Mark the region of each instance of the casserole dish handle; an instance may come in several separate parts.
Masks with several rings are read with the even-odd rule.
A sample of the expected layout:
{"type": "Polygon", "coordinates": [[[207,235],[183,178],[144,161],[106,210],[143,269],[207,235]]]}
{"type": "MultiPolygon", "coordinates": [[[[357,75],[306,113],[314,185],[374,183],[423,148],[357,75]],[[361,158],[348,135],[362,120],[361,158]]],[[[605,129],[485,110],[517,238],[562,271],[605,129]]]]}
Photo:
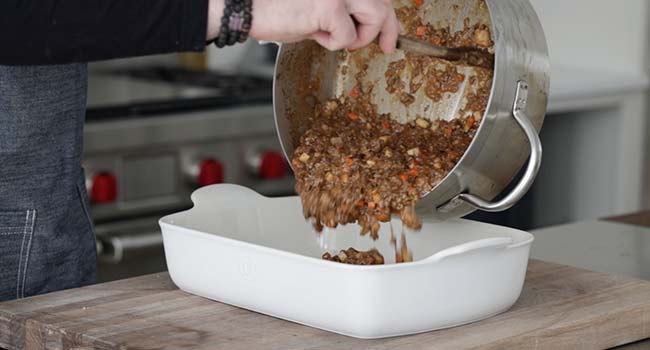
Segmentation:
{"type": "Polygon", "coordinates": [[[440,261],[455,256],[475,251],[490,249],[505,249],[514,242],[513,237],[494,237],[492,238],[482,239],[451,247],[438,252],[427,258],[423,261],[440,261]]]}

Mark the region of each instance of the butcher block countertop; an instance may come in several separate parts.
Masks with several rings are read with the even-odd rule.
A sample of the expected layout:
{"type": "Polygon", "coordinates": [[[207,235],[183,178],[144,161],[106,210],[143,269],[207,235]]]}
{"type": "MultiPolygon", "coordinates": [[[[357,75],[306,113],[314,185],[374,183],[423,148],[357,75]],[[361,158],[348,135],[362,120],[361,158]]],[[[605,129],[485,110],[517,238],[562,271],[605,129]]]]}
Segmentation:
{"type": "MultiPolygon", "coordinates": [[[[492,318],[465,326],[411,336],[374,340],[359,340],[296,324],[187,294],[177,289],[166,272],[20,300],[0,303],[0,346],[9,349],[116,349],[314,349],[536,349],[601,349],[626,344],[650,337],[650,282],[539,261],[531,259],[523,292],[518,302],[510,311],[492,318]]],[[[345,310],[341,310],[341,317],[345,317],[345,310]]]]}

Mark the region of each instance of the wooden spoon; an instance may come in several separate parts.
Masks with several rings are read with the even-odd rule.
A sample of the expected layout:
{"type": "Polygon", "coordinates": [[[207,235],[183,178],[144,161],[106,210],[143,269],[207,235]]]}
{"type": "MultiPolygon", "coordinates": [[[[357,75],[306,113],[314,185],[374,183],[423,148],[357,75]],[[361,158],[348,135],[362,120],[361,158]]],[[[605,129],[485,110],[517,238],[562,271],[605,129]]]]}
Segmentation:
{"type": "Polygon", "coordinates": [[[414,54],[432,56],[452,61],[460,61],[469,65],[490,69],[493,69],[494,63],[494,55],[483,49],[471,47],[447,48],[449,47],[438,46],[425,41],[410,38],[400,35],[397,42],[397,48],[414,54]]]}

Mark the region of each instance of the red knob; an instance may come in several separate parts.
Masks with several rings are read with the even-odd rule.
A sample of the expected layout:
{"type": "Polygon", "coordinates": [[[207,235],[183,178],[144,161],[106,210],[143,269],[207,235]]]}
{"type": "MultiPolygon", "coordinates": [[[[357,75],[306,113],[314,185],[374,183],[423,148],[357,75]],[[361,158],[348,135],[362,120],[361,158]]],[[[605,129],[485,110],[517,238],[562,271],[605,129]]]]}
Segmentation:
{"type": "Polygon", "coordinates": [[[283,178],[287,173],[288,168],[283,155],[278,152],[272,151],[268,151],[263,153],[261,157],[261,161],[259,171],[259,176],[264,179],[276,179],[283,178]]]}
{"type": "Polygon", "coordinates": [[[91,198],[94,203],[107,203],[114,202],[117,197],[117,178],[112,174],[108,172],[100,172],[93,177],[91,189],[91,198]]]}
{"type": "Polygon", "coordinates": [[[199,186],[204,186],[221,183],[224,181],[224,171],[222,163],[214,159],[206,159],[201,162],[197,181],[199,186]]]}

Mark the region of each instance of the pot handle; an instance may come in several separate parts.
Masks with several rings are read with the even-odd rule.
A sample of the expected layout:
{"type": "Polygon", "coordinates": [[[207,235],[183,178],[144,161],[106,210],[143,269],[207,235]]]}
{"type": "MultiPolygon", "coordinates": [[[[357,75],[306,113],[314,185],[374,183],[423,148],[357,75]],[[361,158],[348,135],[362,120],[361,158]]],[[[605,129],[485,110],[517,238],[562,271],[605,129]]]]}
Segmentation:
{"type": "Polygon", "coordinates": [[[520,181],[511,192],[498,202],[490,202],[471,194],[465,193],[461,193],[445,204],[444,204],[437,209],[442,212],[448,212],[464,203],[467,203],[477,209],[489,212],[497,212],[507,210],[516,204],[526,193],[532,185],[540,169],[542,156],[542,147],[540,139],[536,129],[528,117],[525,111],[528,94],[528,84],[524,81],[518,81],[513,110],[513,116],[518,124],[524,132],[529,142],[531,148],[531,152],[527,168],[523,176],[520,181]]]}

